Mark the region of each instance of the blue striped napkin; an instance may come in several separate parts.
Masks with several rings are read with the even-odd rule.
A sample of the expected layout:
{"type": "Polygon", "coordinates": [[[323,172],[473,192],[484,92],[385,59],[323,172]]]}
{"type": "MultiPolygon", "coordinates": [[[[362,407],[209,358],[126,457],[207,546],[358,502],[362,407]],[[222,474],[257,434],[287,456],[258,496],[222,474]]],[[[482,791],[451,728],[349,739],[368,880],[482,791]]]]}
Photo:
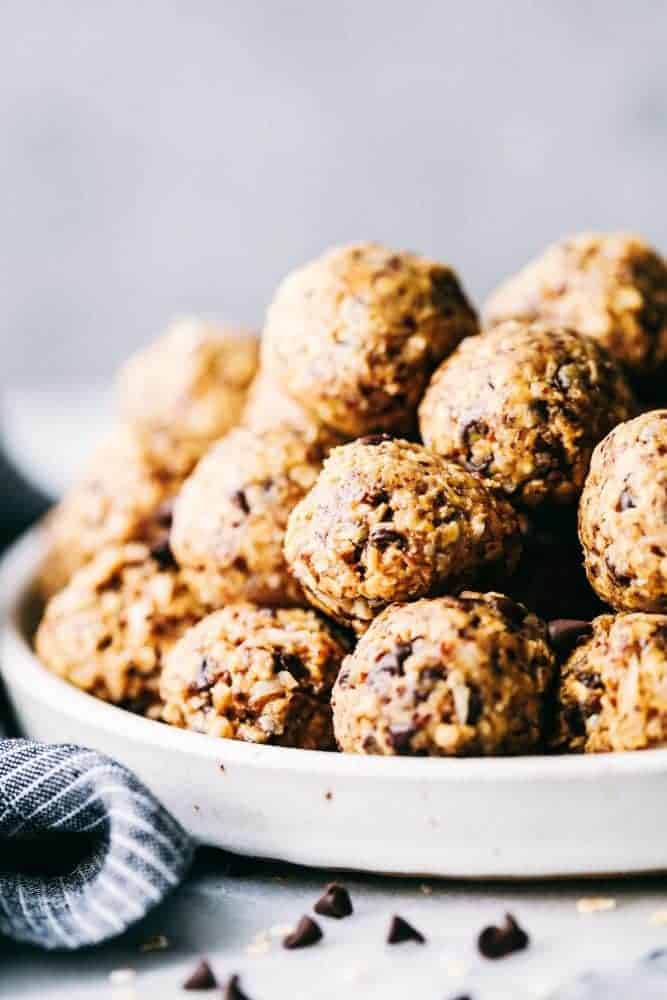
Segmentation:
{"type": "Polygon", "coordinates": [[[49,949],[73,949],[98,943],[122,932],[162,900],[184,878],[192,859],[193,845],[187,834],[129,770],[98,752],[72,745],[44,745],[21,739],[0,739],[0,934],[49,949]]]}

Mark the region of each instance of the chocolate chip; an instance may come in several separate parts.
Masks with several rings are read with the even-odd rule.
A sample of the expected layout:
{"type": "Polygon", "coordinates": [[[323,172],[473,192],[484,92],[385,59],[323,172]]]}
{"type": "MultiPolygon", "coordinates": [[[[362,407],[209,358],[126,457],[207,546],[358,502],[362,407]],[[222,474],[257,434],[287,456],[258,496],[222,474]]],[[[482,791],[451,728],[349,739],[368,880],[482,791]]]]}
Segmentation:
{"type": "Polygon", "coordinates": [[[529,937],[519,925],[511,914],[506,913],[504,925],[498,926],[489,926],[483,929],[478,938],[478,949],[485,958],[492,959],[499,959],[527,947],[529,943],[529,937]]]}
{"type": "Polygon", "coordinates": [[[573,736],[582,737],[586,735],[586,726],[584,716],[579,705],[573,704],[565,708],[563,712],[563,719],[568,729],[573,736]]]}
{"type": "Polygon", "coordinates": [[[217,989],[218,984],[211,968],[206,960],[202,959],[183,984],[183,989],[189,991],[202,991],[217,989]]]}
{"type": "Polygon", "coordinates": [[[306,680],[309,676],[309,672],[299,657],[294,654],[290,654],[282,652],[278,652],[273,654],[274,669],[276,673],[282,670],[284,670],[291,674],[296,680],[306,680]]]}
{"type": "Polygon", "coordinates": [[[239,507],[244,514],[249,514],[250,510],[246,494],[243,490],[236,490],[231,496],[232,503],[239,507]]]}
{"type": "Polygon", "coordinates": [[[393,725],[389,727],[389,739],[392,747],[398,755],[406,755],[410,753],[411,747],[411,741],[416,732],[415,727],[409,724],[403,725],[393,725]]]}
{"type": "Polygon", "coordinates": [[[252,1000],[246,993],[243,992],[240,986],[240,979],[238,975],[234,973],[227,983],[223,994],[224,1000],[252,1000]]]}
{"type": "Polygon", "coordinates": [[[468,688],[469,694],[467,715],[466,722],[467,725],[476,725],[482,715],[483,707],[483,701],[478,687],[474,683],[469,683],[468,688]]]}
{"type": "Polygon", "coordinates": [[[384,551],[392,545],[402,550],[407,547],[407,541],[404,535],[393,529],[379,525],[372,530],[369,540],[370,544],[381,551],[384,551]]]}
{"type": "Polygon", "coordinates": [[[412,643],[397,643],[393,649],[383,655],[375,664],[374,671],[380,671],[388,673],[392,675],[404,675],[403,666],[406,659],[412,654],[412,643]]]}
{"type": "Polygon", "coordinates": [[[203,657],[200,663],[196,679],[193,685],[194,689],[199,692],[207,690],[211,685],[211,679],[212,667],[214,669],[214,665],[208,657],[203,657]]]}
{"type": "Polygon", "coordinates": [[[293,950],[311,946],[317,943],[324,936],[318,924],[307,915],[303,915],[294,930],[283,939],[283,946],[287,949],[293,950]]]}
{"type": "Polygon", "coordinates": [[[622,512],[629,509],[633,509],[637,507],[633,494],[626,488],[621,492],[617,505],[617,511],[622,512]]]}
{"type": "Polygon", "coordinates": [[[490,597],[490,603],[510,622],[517,625],[522,625],[525,619],[527,612],[525,608],[521,605],[505,595],[497,594],[490,597]]]}
{"type": "Polygon", "coordinates": [[[370,435],[358,439],[357,443],[362,445],[371,447],[380,445],[381,443],[392,440],[391,435],[383,433],[370,435]]]}
{"type": "Polygon", "coordinates": [[[547,628],[549,639],[552,645],[559,654],[566,656],[575,648],[580,639],[591,637],[593,630],[591,622],[585,620],[567,619],[554,619],[548,623],[547,628]]]}
{"type": "Polygon", "coordinates": [[[178,568],[177,564],[168,541],[166,539],[158,542],[151,547],[149,551],[152,558],[157,564],[160,570],[166,571],[178,568]]]}
{"type": "Polygon", "coordinates": [[[331,883],[327,885],[324,893],[314,906],[315,912],[321,915],[337,919],[341,919],[350,915],[354,912],[349,893],[346,887],[338,883],[331,883]]]}
{"type": "Polygon", "coordinates": [[[414,941],[421,944],[425,943],[425,938],[419,931],[397,914],[392,917],[387,936],[387,944],[395,944],[407,941],[414,941]]]}

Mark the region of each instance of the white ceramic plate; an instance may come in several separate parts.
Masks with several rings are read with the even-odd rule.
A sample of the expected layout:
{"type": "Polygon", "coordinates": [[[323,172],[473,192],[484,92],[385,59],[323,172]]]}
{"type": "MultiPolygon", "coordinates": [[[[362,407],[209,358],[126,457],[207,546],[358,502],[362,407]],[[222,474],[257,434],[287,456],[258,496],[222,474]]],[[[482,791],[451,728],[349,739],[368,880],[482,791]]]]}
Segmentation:
{"type": "Polygon", "coordinates": [[[593,756],[447,760],[367,757],[250,745],[181,731],[133,715],[88,696],[49,674],[34,657],[25,630],[25,596],[42,548],[39,529],[26,536],[8,553],[0,570],[4,621],[1,665],[8,693],[24,733],[35,740],[76,742],[104,751],[130,766],[199,841],[238,852],[323,867],[430,876],[523,878],[646,872],[667,869],[667,750],[593,756]]]}

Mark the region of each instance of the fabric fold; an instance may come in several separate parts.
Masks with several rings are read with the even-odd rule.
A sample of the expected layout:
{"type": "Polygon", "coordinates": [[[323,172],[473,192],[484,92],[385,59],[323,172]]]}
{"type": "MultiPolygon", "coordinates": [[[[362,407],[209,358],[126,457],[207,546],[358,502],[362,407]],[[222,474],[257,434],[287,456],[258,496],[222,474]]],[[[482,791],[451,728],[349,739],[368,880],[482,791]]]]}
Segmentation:
{"type": "Polygon", "coordinates": [[[73,745],[44,745],[21,739],[0,739],[0,933],[49,949],[73,949],[97,943],[117,935],[146,914],[182,881],[191,863],[194,846],[186,832],[127,768],[98,752],[73,745]]]}

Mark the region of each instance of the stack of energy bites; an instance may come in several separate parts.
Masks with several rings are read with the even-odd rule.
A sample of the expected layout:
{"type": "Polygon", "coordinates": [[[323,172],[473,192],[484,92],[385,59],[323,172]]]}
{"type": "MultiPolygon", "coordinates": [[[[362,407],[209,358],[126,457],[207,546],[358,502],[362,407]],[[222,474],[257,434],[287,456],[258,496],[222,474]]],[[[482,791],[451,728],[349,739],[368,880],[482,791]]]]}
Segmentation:
{"type": "Polygon", "coordinates": [[[546,748],[590,752],[655,746],[667,742],[667,408],[667,357],[667,267],[663,258],[635,236],[585,236],[555,245],[490,296],[482,325],[451,267],[369,243],[336,249],[285,277],[269,307],[261,345],[249,334],[196,320],[184,321],[126,364],[118,379],[119,424],[48,521],[49,550],[38,583],[47,602],[35,643],[46,667],[99,698],[192,731],[258,743],[369,754],[449,756],[535,753],[546,748]]]}

